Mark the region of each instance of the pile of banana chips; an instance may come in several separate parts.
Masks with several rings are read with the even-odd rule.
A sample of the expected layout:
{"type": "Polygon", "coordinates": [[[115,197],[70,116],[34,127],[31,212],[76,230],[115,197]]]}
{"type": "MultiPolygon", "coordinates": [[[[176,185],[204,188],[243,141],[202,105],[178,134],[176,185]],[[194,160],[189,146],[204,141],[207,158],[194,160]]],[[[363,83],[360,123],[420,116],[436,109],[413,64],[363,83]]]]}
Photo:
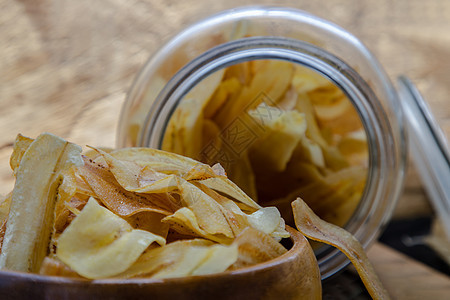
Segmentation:
{"type": "Polygon", "coordinates": [[[354,213],[363,194],[367,176],[368,156],[367,137],[358,113],[346,94],[327,78],[303,66],[286,61],[274,60],[253,60],[219,70],[197,84],[179,103],[170,119],[163,138],[162,149],[212,164],[220,162],[229,174],[229,178],[247,193],[252,199],[265,206],[277,206],[288,224],[292,224],[291,202],[300,197],[324,220],[343,227],[354,213]]]}
{"type": "MultiPolygon", "coordinates": [[[[33,139],[17,135],[10,164],[16,178],[15,188],[0,204],[1,246],[0,269],[89,279],[145,277],[159,279],[212,274],[254,265],[276,258],[288,251],[279,241],[290,236],[277,208],[260,206],[227,177],[226,171],[218,164],[211,166],[180,155],[149,148],[131,148],[114,150],[93,148],[82,154],[82,148],[47,132],[33,139]]],[[[335,245],[347,254],[351,260],[357,262],[356,266],[372,295],[377,298],[384,298],[384,292],[358,242],[342,229],[321,220],[298,198],[293,204],[295,221],[299,230],[311,238],[335,245]]]]}

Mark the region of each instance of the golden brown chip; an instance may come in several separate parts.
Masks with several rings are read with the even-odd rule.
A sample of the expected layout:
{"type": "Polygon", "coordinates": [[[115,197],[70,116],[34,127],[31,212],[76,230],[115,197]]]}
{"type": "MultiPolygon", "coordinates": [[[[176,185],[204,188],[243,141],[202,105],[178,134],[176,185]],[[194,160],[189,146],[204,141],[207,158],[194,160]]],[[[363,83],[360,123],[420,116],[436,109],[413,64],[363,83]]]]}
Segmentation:
{"type": "Polygon", "coordinates": [[[0,226],[0,255],[2,251],[2,248],[4,237],[6,231],[6,227],[7,219],[6,219],[4,220],[3,220],[0,226]]]}
{"type": "MultiPolygon", "coordinates": [[[[81,199],[77,197],[73,197],[68,201],[64,202],[64,207],[59,210],[55,210],[54,236],[53,238],[56,239],[56,236],[62,232],[70,223],[76,216],[72,211],[81,211],[88,201],[88,198],[81,199]]],[[[53,253],[53,249],[52,250],[53,253]]]]}
{"type": "Polygon", "coordinates": [[[221,243],[229,243],[231,239],[226,237],[222,235],[218,235],[210,234],[201,228],[198,223],[196,216],[190,209],[186,207],[182,207],[173,214],[165,217],[162,222],[171,226],[169,227],[182,235],[187,236],[191,238],[196,237],[200,237],[221,243]]]}
{"type": "Polygon", "coordinates": [[[194,158],[198,157],[201,151],[202,144],[203,113],[201,109],[198,108],[202,106],[198,98],[191,98],[189,99],[183,99],[178,106],[171,118],[166,128],[162,145],[163,150],[183,155],[194,158]]]}
{"type": "Polygon", "coordinates": [[[1,199],[0,200],[0,224],[4,222],[8,217],[10,209],[12,193],[11,192],[9,193],[1,199]]]}
{"type": "Polygon", "coordinates": [[[247,212],[249,211],[253,212],[256,209],[260,209],[261,207],[238,187],[237,185],[227,178],[219,177],[214,178],[210,178],[205,180],[199,181],[203,184],[209,188],[218,192],[226,195],[238,202],[238,205],[243,204],[246,208],[240,208],[247,212]]]}
{"type": "Polygon", "coordinates": [[[160,278],[188,276],[202,260],[206,257],[209,245],[210,246],[215,244],[210,241],[202,239],[191,239],[178,241],[168,244],[163,247],[153,248],[145,253],[129,268],[124,272],[118,275],[119,278],[142,277],[155,277],[160,278]]]}
{"type": "MultiPolygon", "coordinates": [[[[102,156],[109,168],[109,170],[114,176],[120,186],[126,190],[129,191],[141,193],[166,193],[178,188],[179,184],[177,177],[173,174],[169,175],[153,170],[150,166],[142,166],[132,161],[122,160],[118,159],[111,155],[100,150],[97,150],[102,156]]],[[[212,169],[208,166],[209,169],[212,169]]]]}
{"type": "Polygon", "coordinates": [[[232,265],[231,269],[236,269],[264,262],[277,257],[287,252],[287,250],[277,241],[268,235],[251,227],[247,227],[239,236],[237,236],[233,243],[238,246],[238,258],[235,264],[232,265]]]}
{"type": "Polygon", "coordinates": [[[288,88],[289,87],[293,72],[293,66],[291,63],[282,61],[270,60],[265,63],[254,76],[248,86],[243,87],[239,95],[235,101],[228,101],[222,108],[214,119],[220,128],[224,128],[241,115],[247,110],[254,109],[263,101],[267,98],[273,103],[277,102],[288,88]]]}
{"type": "Polygon", "coordinates": [[[248,153],[243,152],[240,157],[236,157],[227,167],[227,171],[230,179],[233,182],[254,201],[258,201],[258,196],[256,187],[255,182],[255,177],[254,172],[252,168],[248,153]]]}
{"type": "Polygon", "coordinates": [[[156,242],[161,245],[165,245],[165,239],[159,236],[144,230],[134,229],[124,220],[98,204],[92,197],[83,209],[64,231],[58,239],[56,255],[59,259],[71,268],[84,277],[92,279],[103,278],[116,275],[124,271],[134,263],[142,253],[151,243],[156,242]]]}
{"type": "Polygon", "coordinates": [[[299,198],[292,203],[295,222],[298,230],[306,236],[311,239],[331,245],[339,249],[345,254],[355,267],[363,282],[373,299],[389,299],[389,295],[382,285],[361,245],[357,239],[346,230],[330,223],[325,222],[315,215],[313,211],[307,206],[305,202],[299,198]]]}
{"type": "MultiPolygon", "coordinates": [[[[213,168],[208,165],[199,163],[188,171],[187,173],[182,176],[182,178],[189,181],[194,180],[203,180],[214,177],[222,176],[224,175],[218,175],[213,168]]],[[[223,169],[218,171],[224,173],[223,169]]],[[[216,169],[217,171],[217,166],[216,169]]]]}
{"type": "Polygon", "coordinates": [[[16,183],[12,195],[11,206],[0,257],[0,268],[5,269],[28,272],[38,272],[43,260],[47,254],[53,228],[55,202],[58,198],[58,190],[65,174],[71,167],[82,165],[81,148],[49,133],[44,133],[37,137],[28,147],[20,160],[19,166],[16,170],[16,183]]]}
{"type": "Polygon", "coordinates": [[[144,211],[159,213],[165,215],[170,215],[172,212],[155,204],[154,201],[159,204],[163,203],[163,199],[158,199],[156,195],[153,195],[153,202],[144,196],[135,194],[126,190],[121,187],[110,182],[93,173],[86,168],[80,167],[77,172],[85,181],[93,191],[98,199],[109,209],[118,215],[126,217],[144,211]]]}
{"type": "Polygon", "coordinates": [[[216,235],[222,235],[229,238],[233,238],[234,236],[231,228],[227,221],[222,208],[216,201],[194,185],[188,182],[185,182],[180,185],[181,199],[190,210],[194,213],[199,226],[209,234],[216,235]]]}
{"type": "Polygon", "coordinates": [[[119,149],[112,152],[110,154],[117,159],[132,161],[142,166],[148,166],[158,172],[173,174],[182,174],[197,165],[199,162],[193,159],[173,153],[151,148],[126,148],[122,149],[119,149]]]}
{"type": "Polygon", "coordinates": [[[135,229],[145,230],[165,238],[168,236],[169,226],[161,220],[166,216],[161,214],[152,212],[148,212],[144,211],[133,215],[124,219],[135,229]]]}
{"type": "Polygon", "coordinates": [[[14,143],[13,152],[10,158],[10,165],[15,175],[16,171],[16,170],[19,166],[21,160],[25,152],[33,141],[34,141],[34,139],[26,137],[20,134],[18,134],[16,138],[14,143]]]}
{"type": "MultiPolygon", "coordinates": [[[[306,128],[306,123],[304,115],[295,111],[280,111],[280,115],[265,121],[261,124],[265,129],[265,134],[257,139],[255,143],[252,144],[250,151],[249,156],[253,165],[258,164],[264,164],[266,169],[273,172],[280,172],[284,171],[297,145],[304,135],[306,128]]],[[[250,114],[253,115],[257,111],[251,111],[250,114]]],[[[258,117],[254,119],[260,121],[258,117]]]]}
{"type": "Polygon", "coordinates": [[[75,278],[82,278],[82,277],[69,267],[60,261],[55,257],[50,257],[46,256],[39,271],[39,274],[43,275],[54,276],[61,276],[75,278]]]}
{"type": "Polygon", "coordinates": [[[235,77],[231,77],[231,78],[223,80],[205,107],[204,112],[204,117],[210,119],[215,117],[215,116],[226,102],[227,101],[232,101],[236,97],[240,90],[242,86],[240,81],[235,77]]]}

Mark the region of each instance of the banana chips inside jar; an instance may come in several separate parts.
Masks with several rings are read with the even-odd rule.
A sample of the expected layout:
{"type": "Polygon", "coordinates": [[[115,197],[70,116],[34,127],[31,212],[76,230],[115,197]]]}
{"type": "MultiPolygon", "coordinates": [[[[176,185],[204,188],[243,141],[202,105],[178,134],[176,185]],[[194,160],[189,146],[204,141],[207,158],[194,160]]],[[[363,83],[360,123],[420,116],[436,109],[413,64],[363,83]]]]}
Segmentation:
{"type": "Polygon", "coordinates": [[[275,60],[255,60],[234,65],[214,73],[195,86],[179,103],[170,119],[164,135],[162,149],[190,157],[211,164],[219,162],[227,171],[229,178],[253,199],[263,206],[276,206],[288,224],[294,225],[290,203],[300,196],[322,219],[343,227],[353,214],[360,201],[366,182],[368,162],[368,150],[365,132],[357,112],[348,98],[338,87],[321,75],[305,67],[290,62],[275,60]]]}

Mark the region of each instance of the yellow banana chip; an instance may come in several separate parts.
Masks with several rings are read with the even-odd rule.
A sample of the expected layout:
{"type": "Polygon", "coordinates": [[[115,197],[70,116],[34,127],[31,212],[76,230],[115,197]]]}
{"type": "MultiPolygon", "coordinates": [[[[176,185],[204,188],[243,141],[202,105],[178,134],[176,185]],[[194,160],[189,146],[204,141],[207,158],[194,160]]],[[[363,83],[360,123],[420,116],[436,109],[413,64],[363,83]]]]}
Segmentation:
{"type": "Polygon", "coordinates": [[[15,140],[13,148],[13,152],[10,158],[10,164],[11,168],[14,172],[15,175],[16,171],[16,170],[19,166],[21,160],[25,152],[33,141],[35,140],[24,136],[20,134],[18,134],[15,140]]]}
{"type": "Polygon", "coordinates": [[[222,272],[226,270],[234,263],[235,263],[238,257],[238,248],[236,244],[233,244],[228,246],[224,245],[214,245],[209,247],[208,252],[205,258],[191,273],[191,275],[204,275],[218,273],[222,272]]]}
{"type": "Polygon", "coordinates": [[[248,227],[234,240],[234,244],[238,246],[238,258],[231,268],[236,269],[247,266],[253,265],[273,259],[287,252],[287,250],[278,242],[267,234],[250,227],[248,227]]]}
{"type": "Polygon", "coordinates": [[[320,87],[328,85],[329,81],[325,77],[310,69],[299,65],[295,65],[295,69],[293,77],[292,84],[295,87],[299,94],[307,93],[320,87]]]}
{"type": "Polygon", "coordinates": [[[190,247],[185,249],[183,255],[176,260],[173,264],[162,269],[150,277],[158,279],[170,278],[181,277],[192,275],[193,271],[208,257],[209,251],[208,247],[190,247]]]}
{"type": "Polygon", "coordinates": [[[180,185],[181,196],[182,200],[186,205],[195,215],[199,226],[209,234],[215,235],[220,234],[233,239],[233,232],[228,223],[221,207],[215,200],[194,185],[188,182],[185,182],[180,185]]]}
{"type": "Polygon", "coordinates": [[[228,101],[222,108],[214,119],[221,129],[228,125],[234,119],[238,117],[247,110],[256,108],[261,103],[265,97],[269,98],[272,102],[276,103],[288,88],[293,74],[293,65],[287,62],[272,60],[265,62],[254,75],[249,85],[242,88],[241,92],[235,101],[228,101]]]}
{"type": "Polygon", "coordinates": [[[209,101],[211,97],[221,82],[225,71],[226,70],[222,69],[215,72],[209,76],[204,79],[198,84],[190,90],[183,100],[184,101],[188,99],[197,99],[199,104],[201,108],[205,107],[209,101]]]}
{"type": "Polygon", "coordinates": [[[179,183],[175,175],[170,175],[158,172],[148,166],[142,166],[132,161],[120,160],[111,155],[100,150],[97,150],[102,156],[105,161],[108,165],[110,171],[114,176],[117,181],[125,190],[142,193],[163,193],[172,191],[178,187],[179,183]]]}
{"type": "Polygon", "coordinates": [[[225,217],[232,231],[234,236],[236,236],[242,232],[246,227],[250,226],[250,223],[248,221],[248,215],[242,211],[239,207],[234,201],[223,196],[204,185],[199,182],[193,183],[209,196],[215,200],[222,208],[221,210],[225,217]]]}
{"type": "Polygon", "coordinates": [[[207,104],[204,109],[204,114],[205,118],[213,118],[219,112],[221,108],[226,102],[235,97],[239,92],[242,85],[236,77],[232,77],[223,81],[222,81],[211,98],[207,104]]]}
{"type": "Polygon", "coordinates": [[[260,208],[252,213],[248,214],[243,212],[235,202],[219,194],[208,187],[200,183],[195,183],[198,187],[223,207],[222,211],[235,236],[239,235],[243,230],[249,226],[277,238],[287,238],[291,235],[285,230],[285,224],[277,208],[273,207],[268,207],[260,208]]]}
{"type": "Polygon", "coordinates": [[[221,243],[230,244],[231,238],[218,234],[219,235],[210,234],[200,227],[198,223],[196,215],[190,209],[186,207],[182,207],[173,214],[162,219],[162,222],[169,224],[171,228],[180,233],[187,236],[194,237],[200,237],[221,243]]]}
{"type": "Polygon", "coordinates": [[[10,193],[8,194],[0,200],[0,224],[4,223],[7,219],[9,214],[11,202],[11,199],[12,193],[10,193]]]}
{"type": "Polygon", "coordinates": [[[230,180],[226,178],[218,177],[210,178],[200,181],[204,185],[218,192],[226,195],[238,202],[238,206],[240,204],[246,205],[244,208],[240,207],[245,211],[248,211],[250,207],[250,209],[259,209],[262,207],[259,205],[246,194],[234,183],[230,180]]]}
{"type": "Polygon", "coordinates": [[[139,177],[138,177],[141,172],[142,167],[135,163],[131,162],[122,161],[99,149],[94,149],[101,155],[108,166],[108,170],[113,174],[115,178],[122,187],[127,190],[133,189],[140,188],[139,181],[139,177]]]}
{"type": "Polygon", "coordinates": [[[373,299],[389,299],[389,295],[382,285],[361,245],[355,237],[342,228],[322,220],[308,207],[304,201],[299,198],[292,203],[292,205],[296,226],[299,231],[309,238],[334,246],[343,252],[353,264],[361,278],[369,293],[373,299]]]}
{"type": "Polygon", "coordinates": [[[79,274],[87,278],[93,279],[110,277],[123,272],[133,264],[151,243],[156,242],[161,245],[165,245],[165,239],[159,236],[146,231],[134,229],[124,220],[98,204],[92,197],[80,213],[65,230],[61,235],[58,240],[56,255],[59,259],[79,274]]]}
{"type": "Polygon", "coordinates": [[[142,166],[146,166],[150,167],[155,171],[172,174],[184,174],[188,170],[196,166],[199,162],[193,159],[173,153],[151,148],[125,148],[112,151],[110,154],[117,159],[132,161],[142,166]]]}
{"type": "Polygon", "coordinates": [[[166,176],[153,182],[147,178],[140,177],[140,184],[143,185],[139,188],[129,189],[127,190],[140,193],[161,193],[170,192],[175,190],[179,187],[180,183],[179,177],[175,175],[166,175],[166,176]]]}
{"type": "Polygon", "coordinates": [[[317,143],[313,141],[306,137],[303,137],[297,147],[296,152],[294,154],[296,159],[300,161],[306,161],[311,163],[316,166],[321,168],[325,168],[325,160],[322,149],[317,143]]]}
{"type": "MultiPolygon", "coordinates": [[[[280,116],[271,118],[263,124],[260,124],[265,127],[265,135],[259,138],[252,146],[250,152],[250,160],[259,162],[264,161],[264,168],[277,172],[283,172],[291,158],[292,154],[298,143],[305,133],[306,127],[306,123],[304,115],[295,111],[280,112],[280,116]],[[272,146],[276,144],[276,148],[272,146]]],[[[250,111],[250,115],[255,114],[255,111],[250,111]]],[[[260,120],[257,116],[255,120],[260,120]]]]}
{"type": "MultiPolygon", "coordinates": [[[[258,210],[247,217],[248,221],[252,227],[261,231],[267,234],[270,234],[276,230],[280,222],[281,216],[277,208],[273,207],[266,207],[258,210]]],[[[286,236],[289,237],[289,234],[286,236]]]]}
{"type": "Polygon", "coordinates": [[[16,169],[16,181],[11,200],[11,205],[0,256],[0,268],[18,271],[31,272],[38,272],[41,264],[47,253],[53,230],[55,202],[58,198],[58,190],[64,176],[68,169],[83,164],[81,157],[81,148],[49,133],[44,133],[28,144],[31,140],[19,136],[17,145],[25,140],[24,146],[15,152],[25,150],[23,154],[15,157],[21,157],[19,165],[16,169]]]}
{"type": "Polygon", "coordinates": [[[128,269],[117,276],[121,278],[140,277],[155,277],[159,278],[178,277],[189,275],[194,269],[207,259],[209,247],[215,244],[211,241],[200,239],[191,239],[173,242],[162,247],[155,248],[151,249],[145,253],[128,269]]]}
{"type": "Polygon", "coordinates": [[[178,106],[171,118],[167,126],[162,145],[162,149],[168,151],[194,158],[196,158],[200,155],[202,143],[203,114],[201,109],[198,108],[202,106],[201,100],[194,98],[187,99],[183,99],[178,106]]]}
{"type": "Polygon", "coordinates": [[[224,170],[220,166],[220,164],[216,164],[214,168],[210,167],[209,165],[203,164],[198,164],[191,169],[182,177],[186,180],[202,180],[214,177],[220,176],[224,176],[225,174],[224,170]]]}

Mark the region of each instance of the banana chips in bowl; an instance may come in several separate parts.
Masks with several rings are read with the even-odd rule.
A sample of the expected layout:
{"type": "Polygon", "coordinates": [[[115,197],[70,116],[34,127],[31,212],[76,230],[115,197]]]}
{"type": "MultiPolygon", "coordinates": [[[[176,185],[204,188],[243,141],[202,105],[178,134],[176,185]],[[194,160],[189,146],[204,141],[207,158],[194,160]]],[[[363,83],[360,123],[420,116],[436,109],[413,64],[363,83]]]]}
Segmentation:
{"type": "Polygon", "coordinates": [[[314,252],[304,236],[336,246],[350,257],[374,298],[383,298],[385,293],[375,276],[361,247],[353,237],[340,228],[318,218],[300,198],[292,203],[297,230],[287,226],[276,207],[261,207],[228,178],[225,170],[218,164],[211,166],[177,154],[149,148],[129,148],[114,150],[93,148],[82,155],[81,147],[46,132],[35,139],[18,135],[10,163],[16,179],[14,190],[2,201],[0,275],[3,295],[10,298],[19,297],[72,298],[87,297],[104,298],[137,297],[178,297],[192,299],[203,297],[227,298],[231,297],[313,299],[321,299],[321,278],[314,252]]]}

